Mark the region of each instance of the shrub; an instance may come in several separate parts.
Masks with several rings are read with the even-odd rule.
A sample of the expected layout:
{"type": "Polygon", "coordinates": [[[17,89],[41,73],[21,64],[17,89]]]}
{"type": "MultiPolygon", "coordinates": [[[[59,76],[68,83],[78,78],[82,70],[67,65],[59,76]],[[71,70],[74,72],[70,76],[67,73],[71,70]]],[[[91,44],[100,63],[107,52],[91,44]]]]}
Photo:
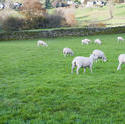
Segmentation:
{"type": "Polygon", "coordinates": [[[22,29],[24,21],[23,19],[15,17],[9,17],[7,18],[6,18],[2,24],[2,26],[3,30],[8,31],[18,31],[22,29]]]}
{"type": "Polygon", "coordinates": [[[47,15],[45,20],[46,26],[46,28],[51,28],[62,27],[60,26],[64,25],[65,20],[62,16],[58,15],[47,15]]]}
{"type": "Polygon", "coordinates": [[[56,8],[55,14],[57,15],[61,15],[65,20],[67,25],[69,26],[73,26],[76,25],[76,21],[74,11],[72,8],[56,8]]]}
{"type": "Polygon", "coordinates": [[[32,17],[32,19],[28,19],[30,18],[26,19],[26,20],[23,28],[26,29],[32,29],[47,28],[55,28],[63,26],[62,25],[62,23],[64,20],[65,19],[60,16],[56,15],[46,15],[45,17],[41,16],[36,17],[32,17]]]}

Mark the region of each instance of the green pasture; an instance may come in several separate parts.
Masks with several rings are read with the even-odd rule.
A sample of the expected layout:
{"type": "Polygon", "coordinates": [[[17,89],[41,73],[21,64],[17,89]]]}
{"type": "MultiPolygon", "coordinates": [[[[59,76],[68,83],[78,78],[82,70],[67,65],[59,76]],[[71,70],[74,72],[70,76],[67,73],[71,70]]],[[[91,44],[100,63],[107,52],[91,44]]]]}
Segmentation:
{"type": "Polygon", "coordinates": [[[112,35],[102,35],[79,37],[45,38],[40,38],[47,42],[49,46],[47,48],[43,47],[37,47],[36,44],[38,39],[31,40],[9,41],[1,41],[0,44],[0,110],[0,124],[124,124],[125,122],[125,65],[122,65],[122,70],[117,72],[118,61],[117,59],[120,53],[125,53],[125,43],[117,43],[116,36],[125,36],[125,34],[114,34],[112,35]],[[100,61],[93,64],[93,72],[92,74],[88,68],[85,74],[81,68],[80,70],[80,74],[76,75],[75,69],[73,74],[71,74],[71,62],[75,56],[89,56],[94,49],[99,49],[103,51],[107,57],[108,61],[104,63],[100,61]],[[102,45],[100,46],[93,43],[86,45],[81,45],[81,40],[84,38],[88,38],[92,40],[99,38],[102,40],[102,45]],[[75,55],[66,57],[63,56],[62,51],[64,47],[69,47],[74,51],[75,55]]]}

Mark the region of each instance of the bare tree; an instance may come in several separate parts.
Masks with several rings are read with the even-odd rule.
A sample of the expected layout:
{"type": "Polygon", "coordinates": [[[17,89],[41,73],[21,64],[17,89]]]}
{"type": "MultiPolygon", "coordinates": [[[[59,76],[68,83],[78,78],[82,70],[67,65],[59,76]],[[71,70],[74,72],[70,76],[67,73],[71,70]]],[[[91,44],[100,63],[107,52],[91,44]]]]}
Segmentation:
{"type": "Polygon", "coordinates": [[[110,17],[112,20],[113,16],[113,0],[109,0],[109,11],[110,17]]]}

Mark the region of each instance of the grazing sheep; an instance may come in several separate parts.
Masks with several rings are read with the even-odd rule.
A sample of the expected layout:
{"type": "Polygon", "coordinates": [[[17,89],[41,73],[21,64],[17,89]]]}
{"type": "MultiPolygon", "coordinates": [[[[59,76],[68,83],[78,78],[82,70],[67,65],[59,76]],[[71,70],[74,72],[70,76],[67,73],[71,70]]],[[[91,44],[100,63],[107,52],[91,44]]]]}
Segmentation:
{"type": "Polygon", "coordinates": [[[37,45],[37,46],[41,46],[39,45],[43,46],[48,47],[48,44],[41,40],[38,40],[37,45]]]}
{"type": "Polygon", "coordinates": [[[86,39],[82,40],[82,45],[85,44],[89,44],[90,42],[90,40],[89,39],[86,39]]]}
{"type": "Polygon", "coordinates": [[[85,40],[89,43],[92,41],[88,39],[83,39],[85,40]]]}
{"type": "Polygon", "coordinates": [[[98,58],[96,56],[92,54],[92,55],[89,56],[91,57],[85,57],[79,56],[74,58],[72,62],[72,71],[71,72],[72,74],[74,69],[77,65],[77,68],[76,73],[79,74],[79,70],[80,68],[84,68],[84,72],[86,72],[86,68],[89,67],[91,72],[92,72],[93,61],[98,58]]]}
{"type": "Polygon", "coordinates": [[[1,3],[0,4],[0,10],[4,9],[5,8],[5,4],[1,3]]]}
{"type": "Polygon", "coordinates": [[[117,41],[124,41],[124,38],[119,36],[118,38],[117,36],[117,41]]]}
{"type": "Polygon", "coordinates": [[[63,51],[63,53],[65,57],[69,54],[71,56],[75,55],[73,54],[75,53],[71,50],[73,49],[68,48],[64,48],[63,51]]]}
{"type": "Polygon", "coordinates": [[[103,52],[100,50],[97,49],[93,51],[92,54],[96,56],[97,56],[97,58],[96,63],[98,59],[102,59],[105,63],[107,60],[107,59],[104,53],[105,52],[103,52]]]}
{"type": "Polygon", "coordinates": [[[102,43],[100,39],[97,39],[93,42],[100,45],[102,44],[102,43]]]}
{"type": "Polygon", "coordinates": [[[117,72],[119,70],[121,70],[121,64],[125,64],[125,54],[120,54],[118,58],[119,64],[117,68],[117,72]]]}

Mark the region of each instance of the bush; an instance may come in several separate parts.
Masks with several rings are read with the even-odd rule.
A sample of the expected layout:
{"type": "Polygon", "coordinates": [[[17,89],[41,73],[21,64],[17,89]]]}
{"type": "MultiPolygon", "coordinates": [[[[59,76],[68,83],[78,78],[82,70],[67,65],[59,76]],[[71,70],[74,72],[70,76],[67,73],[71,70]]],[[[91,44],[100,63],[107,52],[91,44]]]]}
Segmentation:
{"type": "Polygon", "coordinates": [[[24,22],[24,20],[20,18],[16,17],[7,17],[4,21],[2,25],[3,30],[8,31],[18,31],[22,29],[24,22]]]}
{"type": "Polygon", "coordinates": [[[29,30],[32,29],[37,29],[43,27],[43,23],[45,19],[43,16],[38,16],[40,17],[36,17],[28,18],[26,19],[24,24],[23,29],[29,30]]]}
{"type": "Polygon", "coordinates": [[[37,16],[33,17],[32,16],[32,20],[31,18],[26,19],[24,26],[24,29],[32,29],[47,28],[57,28],[62,26],[62,23],[65,23],[62,21],[65,21],[64,18],[60,17],[62,16],[54,15],[46,15],[45,17],[41,16],[35,17],[37,16]]]}
{"type": "Polygon", "coordinates": [[[75,26],[76,25],[76,21],[75,17],[74,10],[73,8],[56,8],[55,13],[56,15],[60,15],[65,19],[67,26],[75,26]]]}
{"type": "Polygon", "coordinates": [[[45,20],[46,26],[46,28],[56,28],[57,26],[57,28],[62,26],[63,25],[64,25],[65,20],[62,16],[56,15],[47,15],[45,20]]]}

